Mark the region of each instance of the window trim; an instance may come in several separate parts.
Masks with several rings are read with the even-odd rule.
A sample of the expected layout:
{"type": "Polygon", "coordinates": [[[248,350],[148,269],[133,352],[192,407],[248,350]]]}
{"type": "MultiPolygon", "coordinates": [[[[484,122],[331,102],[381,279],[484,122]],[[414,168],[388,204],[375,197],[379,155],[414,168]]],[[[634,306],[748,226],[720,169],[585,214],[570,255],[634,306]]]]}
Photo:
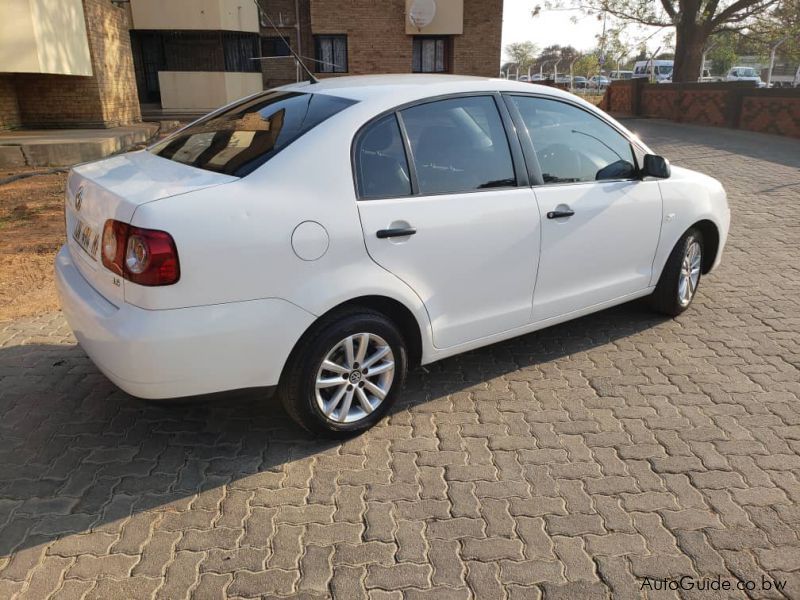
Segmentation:
{"type": "Polygon", "coordinates": [[[457,195],[518,189],[531,186],[523,150],[519,137],[518,128],[514,122],[503,99],[500,91],[478,91],[437,95],[411,101],[386,110],[372,117],[358,128],[351,142],[351,170],[356,200],[365,202],[406,198],[423,198],[447,195],[457,195]],[[509,148],[516,181],[515,185],[453,192],[441,192],[425,194],[419,192],[416,168],[408,134],[401,113],[404,110],[417,106],[446,100],[471,97],[488,97],[492,98],[498,111],[509,148]],[[364,198],[359,191],[356,148],[359,140],[373,124],[392,113],[396,115],[402,137],[412,185],[412,193],[407,196],[393,196],[364,198]]]}
{"type": "MultiPolygon", "coordinates": [[[[349,48],[348,35],[345,33],[322,33],[318,34],[313,34],[314,50],[314,72],[324,74],[338,74],[349,73],[349,48]],[[320,69],[322,65],[321,60],[321,55],[319,52],[319,43],[324,39],[331,39],[329,40],[343,39],[345,48],[345,61],[344,70],[340,71],[335,70],[325,71],[320,69]]],[[[332,70],[335,67],[331,66],[332,70]]]]}
{"type": "MultiPolygon", "coordinates": [[[[450,64],[452,36],[448,35],[414,35],[412,38],[412,60],[411,69],[412,73],[423,73],[434,74],[451,73],[452,71],[450,64]],[[414,48],[418,41],[421,45],[424,40],[430,40],[435,42],[441,39],[444,43],[444,54],[443,58],[444,70],[440,71],[435,70],[431,71],[426,71],[422,69],[422,46],[420,49],[420,70],[415,69],[414,58],[414,48]]],[[[436,58],[434,54],[434,62],[436,62],[436,58]]]]}
{"type": "Polygon", "coordinates": [[[519,136],[532,184],[532,187],[548,187],[616,183],[622,182],[641,181],[642,177],[639,153],[645,152],[629,135],[614,124],[591,110],[567,99],[540,93],[515,92],[503,92],[502,96],[519,132],[519,136]],[[625,139],[630,146],[634,161],[635,174],[631,178],[588,181],[553,183],[545,183],[541,171],[532,137],[518,109],[514,103],[513,97],[534,98],[549,100],[567,105],[580,110],[601,121],[625,139]]]}

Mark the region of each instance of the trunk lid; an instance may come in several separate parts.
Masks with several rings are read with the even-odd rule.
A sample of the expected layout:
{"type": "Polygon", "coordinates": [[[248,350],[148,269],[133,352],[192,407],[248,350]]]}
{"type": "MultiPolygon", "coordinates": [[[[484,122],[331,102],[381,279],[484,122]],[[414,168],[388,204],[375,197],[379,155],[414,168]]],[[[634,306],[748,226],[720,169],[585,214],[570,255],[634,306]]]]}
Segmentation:
{"type": "Polygon", "coordinates": [[[124,301],[124,282],[122,277],[105,268],[101,256],[102,232],[106,220],[113,219],[130,224],[137,206],[145,203],[235,181],[236,177],[205,171],[157,157],[146,151],[138,151],[75,167],[70,174],[67,185],[65,203],[66,235],[71,256],[85,279],[108,300],[117,305],[124,301]]]}

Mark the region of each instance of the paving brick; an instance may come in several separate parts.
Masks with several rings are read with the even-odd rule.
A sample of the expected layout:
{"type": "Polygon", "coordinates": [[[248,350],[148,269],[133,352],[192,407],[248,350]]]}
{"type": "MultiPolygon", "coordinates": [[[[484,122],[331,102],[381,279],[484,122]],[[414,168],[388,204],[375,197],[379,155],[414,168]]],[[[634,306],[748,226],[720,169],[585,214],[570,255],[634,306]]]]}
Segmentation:
{"type": "Polygon", "coordinates": [[[373,565],[368,566],[368,572],[365,583],[368,588],[376,587],[387,590],[398,590],[408,587],[413,587],[422,588],[427,587],[431,574],[431,567],[427,565],[408,564],[396,564],[391,566],[373,565]]]}
{"type": "Polygon", "coordinates": [[[640,535],[636,534],[613,533],[605,535],[585,535],[587,553],[596,556],[620,556],[630,554],[646,554],[645,539],[640,535]]]}
{"type": "Polygon", "coordinates": [[[433,568],[431,580],[434,585],[440,585],[454,587],[459,587],[464,585],[465,566],[461,559],[459,542],[455,540],[443,540],[433,539],[430,543],[429,557],[433,568]]]}

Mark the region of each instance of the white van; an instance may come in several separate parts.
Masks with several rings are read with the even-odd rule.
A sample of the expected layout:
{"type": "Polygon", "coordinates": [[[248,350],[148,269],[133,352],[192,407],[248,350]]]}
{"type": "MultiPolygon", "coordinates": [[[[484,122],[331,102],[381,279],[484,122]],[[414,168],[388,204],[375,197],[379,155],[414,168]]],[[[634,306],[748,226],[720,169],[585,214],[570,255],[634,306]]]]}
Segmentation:
{"type": "Polygon", "coordinates": [[[752,81],[758,88],[766,87],[766,83],[762,81],[759,71],[753,67],[741,66],[738,66],[731,68],[726,76],[726,81],[752,81]]]}
{"type": "Polygon", "coordinates": [[[647,61],[640,61],[636,62],[634,67],[633,78],[649,78],[658,83],[671,83],[674,60],[649,60],[647,61]]]}

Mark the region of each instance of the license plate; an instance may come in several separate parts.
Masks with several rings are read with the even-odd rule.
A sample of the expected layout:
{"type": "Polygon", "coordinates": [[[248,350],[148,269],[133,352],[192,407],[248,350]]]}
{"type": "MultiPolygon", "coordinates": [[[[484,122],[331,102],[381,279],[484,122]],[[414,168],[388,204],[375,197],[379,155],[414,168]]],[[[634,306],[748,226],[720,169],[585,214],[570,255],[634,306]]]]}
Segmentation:
{"type": "Polygon", "coordinates": [[[73,230],[73,238],[78,244],[92,259],[96,260],[95,256],[99,245],[99,234],[89,225],[77,218],[73,230]]]}

